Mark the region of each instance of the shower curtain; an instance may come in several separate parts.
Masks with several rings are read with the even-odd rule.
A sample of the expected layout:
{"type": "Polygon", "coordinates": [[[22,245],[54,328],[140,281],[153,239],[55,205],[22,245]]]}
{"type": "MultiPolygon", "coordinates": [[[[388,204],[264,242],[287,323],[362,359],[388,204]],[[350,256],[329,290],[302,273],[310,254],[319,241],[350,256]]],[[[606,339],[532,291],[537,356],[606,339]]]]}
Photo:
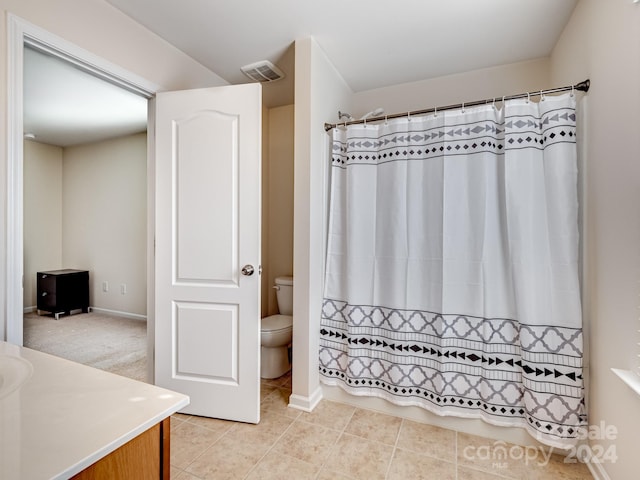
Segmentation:
{"type": "Polygon", "coordinates": [[[441,415],[481,418],[492,424],[524,427],[539,440],[551,446],[566,447],[577,442],[579,428],[586,424],[582,367],[582,326],[578,269],[578,219],[575,97],[570,94],[533,100],[508,100],[500,110],[492,104],[379,123],[335,128],[333,132],[330,210],[325,285],[321,324],[320,371],[323,383],[340,386],[351,394],[381,397],[395,404],[419,406],[441,415]]]}

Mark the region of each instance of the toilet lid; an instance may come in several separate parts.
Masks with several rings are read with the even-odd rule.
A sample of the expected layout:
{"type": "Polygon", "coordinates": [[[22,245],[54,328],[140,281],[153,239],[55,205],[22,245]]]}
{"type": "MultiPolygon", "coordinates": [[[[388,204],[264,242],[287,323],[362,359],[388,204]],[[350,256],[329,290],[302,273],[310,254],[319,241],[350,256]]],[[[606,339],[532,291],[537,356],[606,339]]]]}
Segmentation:
{"type": "Polygon", "coordinates": [[[274,331],[293,327],[292,326],[292,316],[286,315],[282,315],[278,314],[263,318],[261,324],[261,331],[274,331]]]}
{"type": "Polygon", "coordinates": [[[291,276],[281,276],[275,278],[275,284],[278,285],[293,286],[293,277],[291,276]]]}

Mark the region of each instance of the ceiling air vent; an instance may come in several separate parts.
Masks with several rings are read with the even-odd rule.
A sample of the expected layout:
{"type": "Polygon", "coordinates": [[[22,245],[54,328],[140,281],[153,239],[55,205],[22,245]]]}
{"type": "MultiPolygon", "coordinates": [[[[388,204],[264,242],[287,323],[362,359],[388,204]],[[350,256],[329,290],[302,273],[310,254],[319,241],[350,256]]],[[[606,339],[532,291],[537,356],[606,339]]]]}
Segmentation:
{"type": "Polygon", "coordinates": [[[254,81],[263,82],[273,82],[281,79],[285,76],[283,72],[270,62],[265,60],[247,65],[241,67],[242,72],[254,81]]]}

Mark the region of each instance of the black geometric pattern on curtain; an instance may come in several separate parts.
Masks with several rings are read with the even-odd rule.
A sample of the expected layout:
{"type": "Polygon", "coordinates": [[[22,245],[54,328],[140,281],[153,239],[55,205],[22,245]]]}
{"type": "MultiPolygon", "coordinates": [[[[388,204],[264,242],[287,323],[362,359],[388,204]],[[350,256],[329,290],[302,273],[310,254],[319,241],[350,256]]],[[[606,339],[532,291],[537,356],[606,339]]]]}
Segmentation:
{"type": "Polygon", "coordinates": [[[548,326],[524,326],[511,319],[492,319],[418,311],[407,311],[360,305],[350,305],[341,301],[325,299],[322,312],[320,371],[322,376],[341,380],[351,393],[358,395],[371,389],[392,394],[396,404],[425,406],[425,402],[446,413],[468,416],[478,413],[492,418],[494,424],[502,424],[505,418],[521,417],[534,428],[559,439],[574,439],[578,432],[577,427],[584,424],[582,353],[578,346],[582,344],[582,329],[548,326]],[[565,405],[559,412],[549,408],[555,401],[565,405]],[[531,413],[524,411],[525,403],[531,413]]]}

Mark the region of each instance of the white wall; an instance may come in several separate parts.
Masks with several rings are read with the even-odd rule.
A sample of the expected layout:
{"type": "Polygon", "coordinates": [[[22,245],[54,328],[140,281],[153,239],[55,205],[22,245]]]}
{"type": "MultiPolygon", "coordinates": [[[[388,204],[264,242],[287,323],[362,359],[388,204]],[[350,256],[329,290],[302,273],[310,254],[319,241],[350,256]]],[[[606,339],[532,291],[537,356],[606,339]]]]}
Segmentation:
{"type": "MultiPolygon", "coordinates": [[[[0,128],[0,145],[7,145],[7,77],[8,73],[7,50],[7,14],[12,13],[27,21],[71,42],[82,48],[167,90],[174,90],[227,84],[224,80],[171,45],[121,13],[103,0],[0,0],[0,128]]],[[[6,251],[7,199],[5,194],[0,200],[0,251],[6,251]]],[[[0,322],[0,339],[4,339],[6,330],[6,277],[0,278],[0,304],[4,313],[0,322]]],[[[7,170],[7,150],[3,149],[0,155],[0,183],[6,186],[7,170]]],[[[4,255],[0,257],[0,271],[6,272],[6,259],[4,255]]]]}
{"type": "Polygon", "coordinates": [[[295,85],[294,223],[294,304],[292,394],[289,404],[303,409],[312,407],[320,398],[318,366],[319,336],[319,325],[323,276],[323,266],[326,175],[328,168],[328,137],[323,128],[324,122],[335,117],[339,109],[350,111],[352,92],[312,38],[306,38],[295,41],[295,85]]]}
{"type": "MultiPolygon", "coordinates": [[[[104,0],[0,0],[0,8],[4,14],[12,13],[91,52],[167,89],[184,89],[228,84],[224,80],[170,44],[120,12],[104,0]]],[[[1,37],[4,47],[6,20],[3,20],[1,37]]],[[[0,58],[4,59],[6,49],[2,48],[0,58]]]]}
{"type": "Polygon", "coordinates": [[[63,148],[30,141],[24,141],[24,289],[23,306],[27,308],[35,307],[37,303],[36,294],[36,271],[62,269],[62,180],[63,148]]]}
{"type": "Polygon", "coordinates": [[[142,133],[100,142],[65,148],[63,158],[63,249],[62,260],[65,268],[86,269],[90,271],[90,305],[95,308],[146,316],[146,234],[147,203],[146,194],[147,177],[146,166],[146,134],[142,133]],[[103,291],[102,284],[105,280],[109,285],[108,293],[103,291]],[[126,284],[126,295],[121,293],[121,284],[126,284]]]}
{"type": "Polygon", "coordinates": [[[549,60],[544,58],[531,61],[499,66],[431,79],[398,85],[356,93],[353,97],[354,107],[353,118],[358,118],[377,107],[382,107],[389,114],[449,105],[497,97],[498,103],[501,97],[531,91],[545,89],[555,86],[549,83],[549,60]]]}
{"type": "Polygon", "coordinates": [[[587,277],[585,311],[589,318],[591,331],[590,356],[589,423],[596,426],[603,422],[618,429],[615,440],[595,439],[591,443],[600,445],[606,450],[613,449],[618,457],[617,461],[604,461],[603,466],[611,480],[638,478],[640,470],[638,443],[640,428],[640,397],[613,375],[609,368],[636,369],[638,364],[638,315],[640,268],[640,134],[640,16],[640,5],[635,5],[629,0],[582,0],[578,4],[551,57],[551,78],[554,83],[570,83],[590,78],[592,87],[586,97],[586,153],[587,171],[586,194],[586,271],[587,277]]]}

